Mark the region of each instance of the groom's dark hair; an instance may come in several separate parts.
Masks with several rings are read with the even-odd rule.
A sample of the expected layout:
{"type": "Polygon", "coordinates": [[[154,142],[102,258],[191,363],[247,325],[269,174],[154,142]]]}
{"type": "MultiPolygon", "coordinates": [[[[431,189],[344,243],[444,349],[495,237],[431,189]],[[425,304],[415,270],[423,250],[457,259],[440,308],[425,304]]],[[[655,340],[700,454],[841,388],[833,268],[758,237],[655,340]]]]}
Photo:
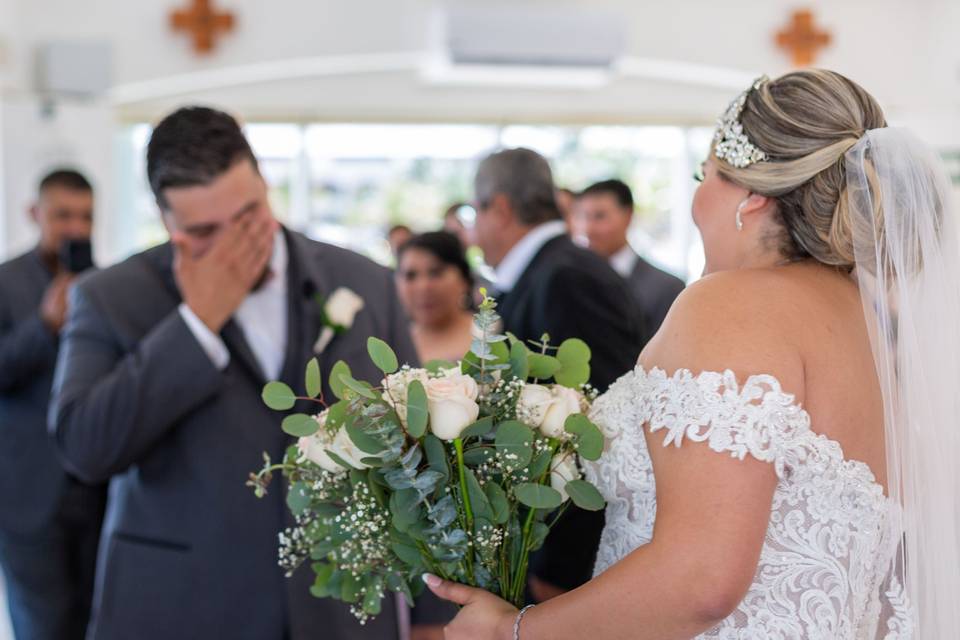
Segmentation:
{"type": "Polygon", "coordinates": [[[147,148],[147,177],[157,203],[162,211],[170,208],[164,194],[167,188],[207,185],[242,159],[250,160],[255,170],[259,170],[256,158],[237,121],[227,113],[207,107],[191,106],[181,108],[165,117],[153,130],[147,148]]]}

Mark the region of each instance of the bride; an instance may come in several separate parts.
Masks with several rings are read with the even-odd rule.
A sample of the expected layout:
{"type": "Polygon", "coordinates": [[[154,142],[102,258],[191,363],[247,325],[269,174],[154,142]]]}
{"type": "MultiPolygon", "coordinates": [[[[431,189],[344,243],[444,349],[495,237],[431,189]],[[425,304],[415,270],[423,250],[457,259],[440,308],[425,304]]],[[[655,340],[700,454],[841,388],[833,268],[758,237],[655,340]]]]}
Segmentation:
{"type": "Polygon", "coordinates": [[[723,114],[692,207],[706,249],[706,276],[684,292],[634,370],[623,377],[596,403],[594,417],[608,438],[606,455],[586,472],[608,498],[607,521],[592,582],[521,613],[490,593],[424,576],[434,593],[465,606],[446,630],[447,640],[512,640],[720,638],[940,639],[960,634],[960,562],[958,558],[958,416],[960,412],[960,233],[948,203],[950,191],[934,156],[903,131],[889,128],[875,99],[851,80],[830,71],[806,70],[756,82],[723,114]]]}

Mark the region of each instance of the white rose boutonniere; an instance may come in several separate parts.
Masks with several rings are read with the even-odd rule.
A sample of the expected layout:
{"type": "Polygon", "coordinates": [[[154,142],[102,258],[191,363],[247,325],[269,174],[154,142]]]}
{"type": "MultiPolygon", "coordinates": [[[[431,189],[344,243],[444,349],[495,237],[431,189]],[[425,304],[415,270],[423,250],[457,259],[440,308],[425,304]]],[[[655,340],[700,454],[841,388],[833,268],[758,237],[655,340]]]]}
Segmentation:
{"type": "Polygon", "coordinates": [[[323,302],[322,311],[322,328],[313,348],[315,354],[319,354],[323,352],[335,336],[345,332],[352,327],[355,317],[365,306],[364,300],[350,289],[343,287],[339,287],[323,302]]]}

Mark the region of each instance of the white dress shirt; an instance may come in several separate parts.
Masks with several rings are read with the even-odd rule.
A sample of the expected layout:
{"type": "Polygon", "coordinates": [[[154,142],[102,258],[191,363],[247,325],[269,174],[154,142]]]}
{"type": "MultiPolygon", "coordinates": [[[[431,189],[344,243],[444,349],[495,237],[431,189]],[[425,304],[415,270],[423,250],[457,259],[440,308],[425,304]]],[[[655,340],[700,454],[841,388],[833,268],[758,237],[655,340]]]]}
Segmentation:
{"type": "MultiPolygon", "coordinates": [[[[288,262],[288,252],[283,230],[277,230],[274,246],[269,265],[269,276],[260,288],[249,293],[233,316],[242,330],[247,343],[266,377],[272,381],[279,377],[285,356],[288,330],[287,270],[288,262]]],[[[230,353],[222,338],[210,330],[185,303],[181,303],[178,310],[189,328],[215,366],[220,370],[225,369],[230,362],[230,353]]]]}
{"type": "Polygon", "coordinates": [[[495,270],[496,281],[494,286],[498,292],[505,293],[511,291],[537,254],[547,242],[566,233],[566,225],[561,219],[540,224],[527,233],[506,255],[495,270]]]}
{"type": "Polygon", "coordinates": [[[637,263],[639,257],[629,244],[628,244],[609,258],[609,263],[614,270],[623,278],[628,278],[632,273],[637,263]]]}

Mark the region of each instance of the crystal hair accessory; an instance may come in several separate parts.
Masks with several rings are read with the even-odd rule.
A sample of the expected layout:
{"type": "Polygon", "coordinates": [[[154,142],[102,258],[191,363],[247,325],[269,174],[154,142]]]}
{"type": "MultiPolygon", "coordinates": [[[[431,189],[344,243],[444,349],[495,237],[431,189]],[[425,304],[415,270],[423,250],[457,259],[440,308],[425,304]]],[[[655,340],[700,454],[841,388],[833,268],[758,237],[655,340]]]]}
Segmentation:
{"type": "Polygon", "coordinates": [[[743,129],[739,119],[750,91],[758,89],[770,79],[765,75],[759,78],[745,91],[732,102],[726,111],[718,120],[718,126],[714,136],[714,152],[716,157],[738,168],[745,168],[755,163],[767,160],[768,155],[751,143],[743,129]]]}

